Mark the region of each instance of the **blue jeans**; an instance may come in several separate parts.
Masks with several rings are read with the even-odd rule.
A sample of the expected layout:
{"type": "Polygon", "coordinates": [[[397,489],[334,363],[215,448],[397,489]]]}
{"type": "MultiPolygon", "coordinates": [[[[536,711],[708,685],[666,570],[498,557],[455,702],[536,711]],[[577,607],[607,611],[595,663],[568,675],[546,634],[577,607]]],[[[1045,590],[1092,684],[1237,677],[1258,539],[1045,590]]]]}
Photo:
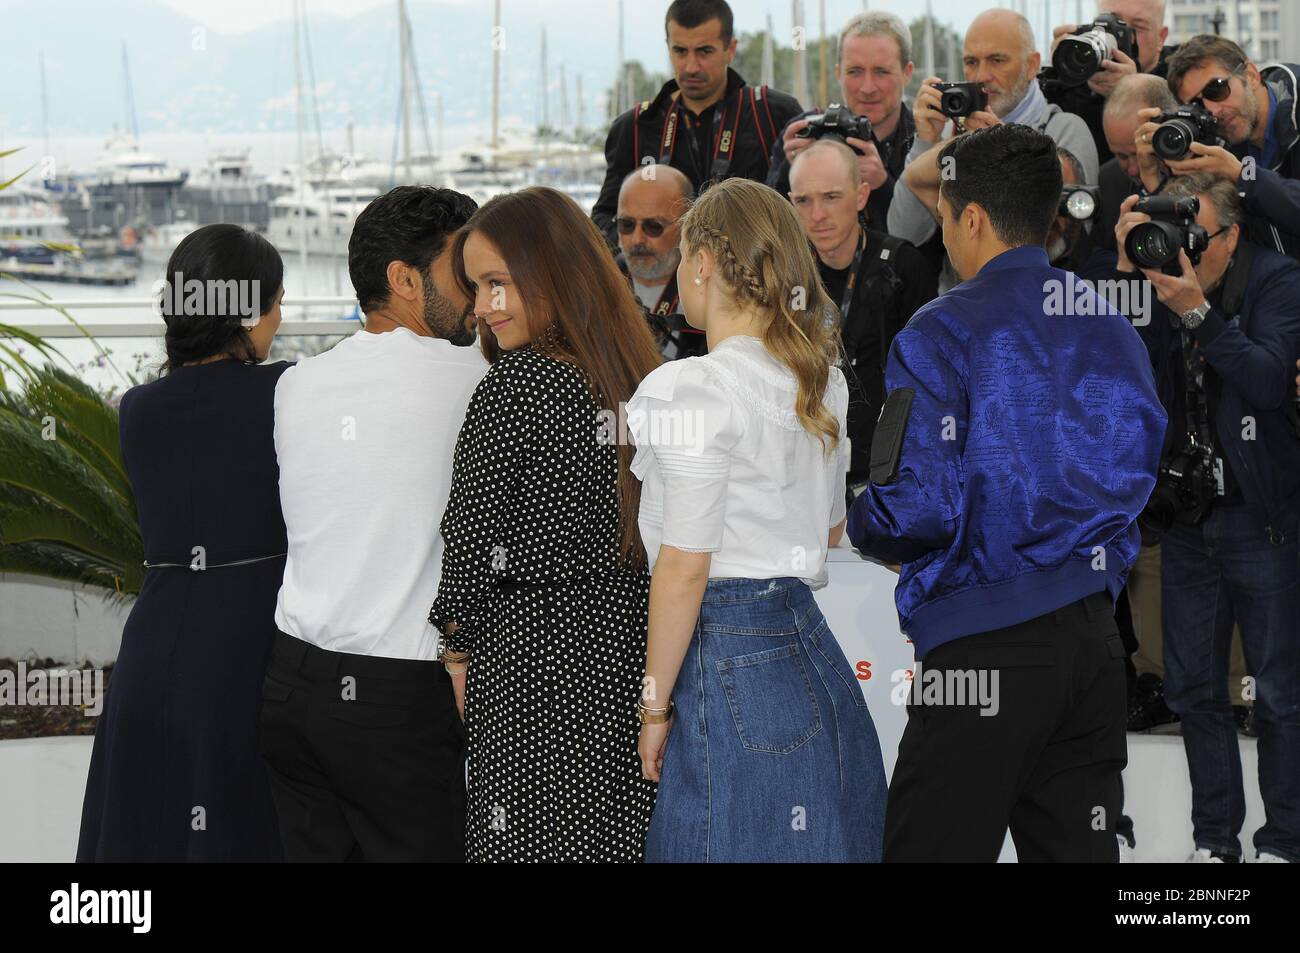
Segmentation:
{"type": "Polygon", "coordinates": [[[1192,817],[1196,847],[1237,856],[1242,853],[1238,838],[1246,814],[1237,734],[1226,689],[1233,625],[1239,625],[1247,670],[1254,677],[1255,717],[1258,728],[1259,783],[1267,820],[1254,836],[1254,848],[1300,863],[1300,576],[1295,522],[1279,528],[1283,539],[1276,543],[1267,538],[1263,513],[1249,506],[1219,507],[1198,527],[1174,526],[1162,542],[1162,584],[1165,690],[1168,707],[1180,715],[1192,789],[1192,817]]]}
{"type": "Polygon", "coordinates": [[[661,781],[647,837],[646,862],[875,862],[880,860],[887,789],[878,738],[858,682],[807,586],[796,578],[710,580],[703,599],[699,619],[673,693],[676,714],[665,752],[661,781]]]}

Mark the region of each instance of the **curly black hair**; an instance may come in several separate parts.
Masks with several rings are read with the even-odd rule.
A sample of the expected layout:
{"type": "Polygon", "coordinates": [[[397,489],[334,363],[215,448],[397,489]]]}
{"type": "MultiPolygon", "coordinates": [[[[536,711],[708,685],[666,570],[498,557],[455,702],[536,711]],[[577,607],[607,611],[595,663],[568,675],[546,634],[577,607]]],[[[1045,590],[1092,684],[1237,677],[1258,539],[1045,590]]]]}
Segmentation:
{"type": "Polygon", "coordinates": [[[391,292],[387,277],[389,262],[401,261],[424,273],[457,230],[465,224],[477,209],[477,204],[467,196],[449,189],[426,186],[398,186],[371,202],[357,217],[350,237],[348,264],[350,277],[363,313],[386,304],[391,292]]]}

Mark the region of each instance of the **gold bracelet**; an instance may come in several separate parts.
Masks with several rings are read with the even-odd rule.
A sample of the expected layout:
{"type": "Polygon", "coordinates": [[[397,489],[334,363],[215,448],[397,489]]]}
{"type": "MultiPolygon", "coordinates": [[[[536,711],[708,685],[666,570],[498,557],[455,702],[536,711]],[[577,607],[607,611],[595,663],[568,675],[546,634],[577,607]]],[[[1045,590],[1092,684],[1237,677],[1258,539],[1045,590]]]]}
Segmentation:
{"type": "Polygon", "coordinates": [[[658,709],[652,709],[640,704],[638,706],[638,712],[639,720],[642,725],[651,724],[662,724],[667,722],[671,718],[675,706],[671,700],[666,708],[658,709]]]}

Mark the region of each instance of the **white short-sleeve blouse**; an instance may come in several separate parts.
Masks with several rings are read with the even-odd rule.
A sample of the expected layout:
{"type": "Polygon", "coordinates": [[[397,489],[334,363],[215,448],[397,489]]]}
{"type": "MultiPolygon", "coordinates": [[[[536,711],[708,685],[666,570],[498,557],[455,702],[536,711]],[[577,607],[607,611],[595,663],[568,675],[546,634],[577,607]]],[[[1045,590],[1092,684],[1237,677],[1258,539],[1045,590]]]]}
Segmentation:
{"type": "Polygon", "coordinates": [[[841,438],[833,451],[802,427],[795,411],[797,384],[793,374],[767,351],[760,338],[739,335],[726,338],[706,355],[663,364],[644,379],[627,406],[627,429],[637,448],[631,467],[642,483],[639,525],[652,570],[662,544],[688,551],[713,553],[709,578],[753,578],[798,577],[815,589],[825,585],[828,530],[844,519],[849,443],[846,433],[847,385],[838,367],[830,371],[824,403],[837,422],[841,438]]]}

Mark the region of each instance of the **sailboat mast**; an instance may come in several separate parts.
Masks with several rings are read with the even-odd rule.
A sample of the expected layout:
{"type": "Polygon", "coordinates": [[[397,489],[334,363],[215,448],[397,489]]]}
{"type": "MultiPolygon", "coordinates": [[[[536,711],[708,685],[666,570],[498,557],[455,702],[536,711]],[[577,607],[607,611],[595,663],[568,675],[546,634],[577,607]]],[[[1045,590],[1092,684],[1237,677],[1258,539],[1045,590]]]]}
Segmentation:
{"type": "Polygon", "coordinates": [[[305,150],[304,108],[302,87],[301,24],[303,14],[301,7],[302,0],[295,0],[294,9],[294,59],[298,174],[299,212],[299,244],[301,273],[299,279],[303,284],[302,292],[307,290],[305,286],[308,274],[307,263],[307,228],[305,150]]]}
{"type": "Polygon", "coordinates": [[[493,57],[492,94],[491,115],[491,145],[494,150],[499,146],[498,130],[499,104],[500,66],[500,54],[503,41],[501,30],[501,5],[500,0],[494,0],[493,57]]]}
{"type": "Polygon", "coordinates": [[[43,50],[38,53],[40,76],[42,127],[45,155],[47,162],[52,153],[49,133],[48,118],[48,102],[45,65],[43,50]]]}
{"type": "Polygon", "coordinates": [[[405,0],[399,0],[399,33],[401,84],[401,118],[403,133],[403,151],[405,175],[405,182],[409,185],[412,181],[411,159],[410,74],[410,67],[408,59],[409,41],[408,24],[405,0]]]}

